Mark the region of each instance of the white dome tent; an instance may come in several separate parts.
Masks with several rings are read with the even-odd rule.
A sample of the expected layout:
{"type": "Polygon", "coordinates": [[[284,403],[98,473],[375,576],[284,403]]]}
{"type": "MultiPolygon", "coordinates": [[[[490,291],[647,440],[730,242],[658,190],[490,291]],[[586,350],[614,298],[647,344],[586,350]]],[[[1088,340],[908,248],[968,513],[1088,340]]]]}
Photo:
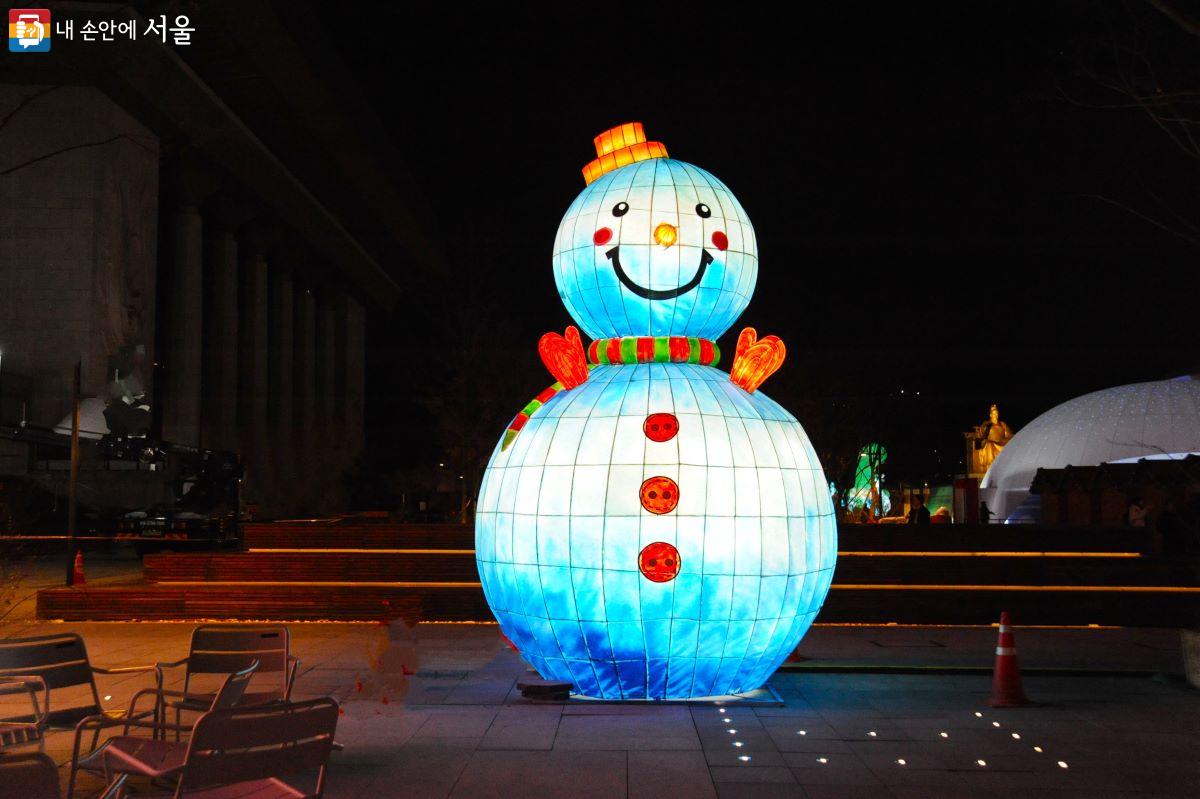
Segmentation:
{"type": "Polygon", "coordinates": [[[1000,453],[981,482],[981,496],[998,518],[1008,519],[1028,496],[1030,485],[1038,468],[1061,468],[1068,465],[1085,466],[1144,457],[1184,457],[1190,453],[1200,453],[1200,374],[1172,379],[1119,386],[1083,395],[1048,410],[1018,432],[1000,453]]]}

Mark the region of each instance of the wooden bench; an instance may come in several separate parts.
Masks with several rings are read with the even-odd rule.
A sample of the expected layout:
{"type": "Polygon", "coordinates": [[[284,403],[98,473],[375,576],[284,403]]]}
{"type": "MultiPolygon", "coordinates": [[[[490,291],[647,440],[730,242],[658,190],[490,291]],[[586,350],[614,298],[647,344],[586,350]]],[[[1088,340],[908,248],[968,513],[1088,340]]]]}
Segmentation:
{"type": "Polygon", "coordinates": [[[1086,528],[1038,525],[853,525],[841,524],[838,529],[838,550],[843,551],[946,551],[1091,552],[1106,551],[1143,552],[1149,543],[1148,533],[1130,528],[1086,528]]]}
{"type": "Polygon", "coordinates": [[[474,551],[461,550],[456,552],[359,552],[355,553],[303,552],[265,552],[198,554],[148,554],[143,561],[146,580],[152,582],[248,581],[253,582],[325,582],[460,581],[479,582],[474,551]]]}
{"type": "Polygon", "coordinates": [[[247,523],[242,526],[243,549],[432,549],[473,549],[475,541],[474,527],[469,525],[370,523],[334,522],[330,523],[247,523]]]}
{"type": "Polygon", "coordinates": [[[988,584],[1137,586],[1194,584],[1186,565],[1157,558],[1135,557],[1040,556],[914,555],[875,554],[866,556],[842,556],[837,560],[834,583],[956,584],[961,585],[988,584]]]}
{"type": "Polygon", "coordinates": [[[819,623],[847,623],[960,624],[981,625],[997,623],[1001,609],[1010,611],[1014,623],[1025,625],[1107,625],[1137,627],[1190,627],[1200,622],[1200,605],[1197,594],[1161,592],[1151,593],[1131,593],[1110,589],[1082,592],[1041,589],[1030,591],[993,590],[969,590],[961,586],[943,590],[893,586],[870,588],[835,583],[817,619],[819,623]]]}
{"type": "MultiPolygon", "coordinates": [[[[185,586],[163,584],[98,588],[54,588],[38,592],[37,618],[72,621],[241,619],[254,620],[381,620],[399,618],[410,620],[487,621],[494,620],[479,587],[298,586],[234,585],[185,586]]],[[[1134,593],[1105,589],[1089,592],[974,590],[959,588],[944,590],[892,586],[879,589],[836,583],[817,619],[824,623],[993,624],[1001,609],[1009,610],[1018,624],[1154,626],[1192,626],[1200,622],[1200,604],[1195,593],[1150,592],[1134,593]]]]}
{"type": "Polygon", "coordinates": [[[491,620],[492,616],[479,586],[387,586],[365,585],[318,586],[284,586],[265,584],[223,584],[201,585],[142,584],[122,586],[44,589],[37,596],[37,617],[70,621],[239,619],[244,620],[383,620],[401,618],[407,622],[491,620]]]}

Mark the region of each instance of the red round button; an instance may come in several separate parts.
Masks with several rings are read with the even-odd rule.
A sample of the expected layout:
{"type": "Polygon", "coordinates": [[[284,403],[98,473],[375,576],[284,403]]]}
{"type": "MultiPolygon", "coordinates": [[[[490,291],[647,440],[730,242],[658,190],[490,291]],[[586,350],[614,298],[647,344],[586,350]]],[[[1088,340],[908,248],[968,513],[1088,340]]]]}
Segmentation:
{"type": "Polygon", "coordinates": [[[678,433],[679,425],[677,418],[672,413],[653,413],[646,418],[643,429],[646,436],[651,440],[657,442],[664,442],[670,440],[678,433]]]}
{"type": "Polygon", "coordinates": [[[663,476],[655,476],[644,481],[640,491],[640,497],[643,507],[649,512],[661,515],[673,511],[677,506],[679,499],[679,492],[678,485],[671,478],[663,476]]]}
{"type": "Polygon", "coordinates": [[[679,553],[676,547],[668,543],[662,542],[655,542],[646,546],[639,555],[639,568],[644,577],[654,582],[661,583],[668,582],[676,577],[680,571],[681,563],[679,553]]]}

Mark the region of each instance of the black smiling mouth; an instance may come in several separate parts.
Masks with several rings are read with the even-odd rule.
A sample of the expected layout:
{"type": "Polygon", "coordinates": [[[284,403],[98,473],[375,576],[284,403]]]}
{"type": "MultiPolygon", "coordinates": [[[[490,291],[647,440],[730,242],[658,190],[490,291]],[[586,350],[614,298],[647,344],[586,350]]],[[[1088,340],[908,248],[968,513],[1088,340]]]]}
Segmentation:
{"type": "Polygon", "coordinates": [[[662,290],[655,290],[646,288],[634,282],[623,269],[620,261],[618,244],[605,253],[607,258],[612,262],[613,268],[618,278],[623,285],[638,296],[651,300],[666,300],[676,298],[690,291],[700,284],[707,267],[714,259],[707,250],[703,248],[699,265],[695,274],[687,283],[674,289],[662,290]]]}

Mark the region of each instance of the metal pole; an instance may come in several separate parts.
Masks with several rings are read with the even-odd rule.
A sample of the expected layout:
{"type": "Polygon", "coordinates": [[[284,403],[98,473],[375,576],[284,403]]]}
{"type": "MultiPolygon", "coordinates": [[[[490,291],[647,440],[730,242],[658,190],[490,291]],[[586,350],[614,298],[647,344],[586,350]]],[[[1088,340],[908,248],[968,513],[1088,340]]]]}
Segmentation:
{"type": "Polygon", "coordinates": [[[66,586],[72,586],[74,582],[75,541],[77,518],[77,484],[80,458],[79,439],[81,383],[81,361],[78,361],[74,369],[72,426],[70,448],[70,469],[68,499],[67,559],[66,568],[66,586]]]}

